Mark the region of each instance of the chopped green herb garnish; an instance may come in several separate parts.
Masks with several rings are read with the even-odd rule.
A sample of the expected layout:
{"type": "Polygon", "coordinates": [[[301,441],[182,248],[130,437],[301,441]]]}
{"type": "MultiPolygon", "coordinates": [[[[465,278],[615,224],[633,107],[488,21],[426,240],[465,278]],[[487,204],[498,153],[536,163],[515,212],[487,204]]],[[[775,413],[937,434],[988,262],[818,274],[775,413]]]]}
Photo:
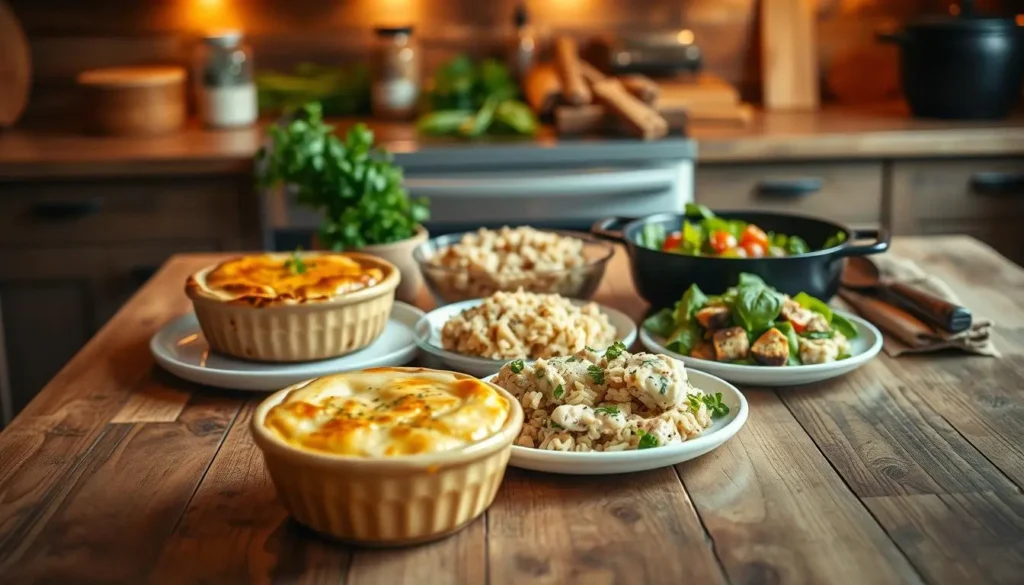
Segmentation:
{"type": "Polygon", "coordinates": [[[597,353],[596,352],[598,351],[589,346],[585,346],[585,349],[591,352],[597,353]]]}
{"type": "Polygon", "coordinates": [[[556,422],[549,420],[549,425],[550,427],[556,429],[563,430],[565,429],[561,425],[556,422]]]}
{"type": "Polygon", "coordinates": [[[718,392],[713,395],[703,395],[702,400],[706,406],[707,406],[712,418],[719,418],[729,414],[730,408],[722,402],[722,393],[718,392]]]}
{"type": "Polygon", "coordinates": [[[596,365],[590,365],[587,370],[588,375],[592,378],[595,384],[605,384],[605,379],[604,372],[602,368],[596,365]]]}
{"type": "Polygon", "coordinates": [[[618,407],[612,406],[607,406],[603,407],[599,407],[595,409],[595,413],[600,413],[608,415],[615,415],[619,413],[618,407]]]}
{"type": "Polygon", "coordinates": [[[510,362],[509,367],[513,374],[517,374],[521,373],[525,366],[523,359],[518,359],[510,362]]]}
{"type": "Polygon", "coordinates": [[[637,432],[640,439],[638,443],[637,450],[658,447],[659,443],[656,437],[642,430],[638,430],[637,432]]]}
{"type": "Polygon", "coordinates": [[[568,363],[572,363],[580,361],[579,358],[578,358],[574,356],[570,356],[570,357],[566,359],[567,364],[568,363]]]}
{"type": "Polygon", "coordinates": [[[564,390],[563,386],[560,384],[556,386],[556,387],[553,391],[553,396],[557,399],[561,398],[564,394],[564,390]]]}
{"type": "Polygon", "coordinates": [[[625,345],[621,341],[617,341],[605,351],[605,357],[609,360],[613,360],[619,357],[622,353],[626,351],[625,345]]]}
{"type": "Polygon", "coordinates": [[[688,402],[690,411],[695,415],[698,414],[701,404],[703,403],[700,397],[691,394],[686,397],[688,402]]]}
{"type": "Polygon", "coordinates": [[[299,254],[301,251],[301,247],[291,253],[290,258],[285,261],[284,265],[294,274],[302,274],[307,271],[307,266],[299,254]]]}
{"type": "Polygon", "coordinates": [[[651,358],[642,361],[641,365],[647,367],[653,367],[657,365],[659,361],[655,358],[651,358]]]}

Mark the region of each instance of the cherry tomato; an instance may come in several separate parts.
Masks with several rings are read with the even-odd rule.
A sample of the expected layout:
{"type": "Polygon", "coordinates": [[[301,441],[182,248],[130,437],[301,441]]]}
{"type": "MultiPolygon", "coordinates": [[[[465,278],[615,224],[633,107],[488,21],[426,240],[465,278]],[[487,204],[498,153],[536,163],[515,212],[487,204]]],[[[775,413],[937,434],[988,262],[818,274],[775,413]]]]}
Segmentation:
{"type": "Polygon", "coordinates": [[[663,243],[662,248],[663,251],[670,251],[678,249],[680,245],[682,238],[682,234],[678,231],[667,236],[663,243]]]}
{"type": "Polygon", "coordinates": [[[730,233],[723,231],[716,231],[711,233],[709,240],[710,247],[716,252],[720,254],[731,248],[735,248],[737,244],[736,238],[730,233]]]}
{"type": "Polygon", "coordinates": [[[747,240],[741,243],[740,247],[746,251],[748,257],[755,258],[759,258],[765,256],[765,248],[761,243],[747,240]]]}
{"type": "Polygon", "coordinates": [[[741,235],[740,242],[742,246],[749,243],[755,243],[759,245],[763,251],[769,247],[769,240],[767,234],[761,229],[755,225],[748,224],[741,235]]]}

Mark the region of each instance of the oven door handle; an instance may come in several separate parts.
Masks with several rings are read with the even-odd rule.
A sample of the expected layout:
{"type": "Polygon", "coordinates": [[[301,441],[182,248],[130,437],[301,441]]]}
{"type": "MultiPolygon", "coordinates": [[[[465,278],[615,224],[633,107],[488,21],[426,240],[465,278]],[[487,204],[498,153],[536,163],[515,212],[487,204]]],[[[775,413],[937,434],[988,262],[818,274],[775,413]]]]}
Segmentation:
{"type": "Polygon", "coordinates": [[[436,197],[497,198],[560,196],[595,196],[653,192],[672,190],[680,175],[676,168],[656,168],[608,169],[586,169],[563,173],[513,173],[476,174],[472,176],[432,177],[418,177],[407,179],[404,186],[415,196],[436,197]]]}

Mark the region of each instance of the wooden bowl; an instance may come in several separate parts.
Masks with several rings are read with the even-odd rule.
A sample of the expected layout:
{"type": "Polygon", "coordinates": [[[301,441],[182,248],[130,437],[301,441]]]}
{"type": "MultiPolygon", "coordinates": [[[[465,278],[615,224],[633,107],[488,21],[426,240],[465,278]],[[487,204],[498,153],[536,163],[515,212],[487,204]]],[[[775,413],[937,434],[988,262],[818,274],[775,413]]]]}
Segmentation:
{"type": "Polygon", "coordinates": [[[179,67],[127,67],[90,70],[79,74],[77,80],[81,92],[83,123],[86,132],[109,135],[156,135],[180,130],[184,125],[187,117],[185,71],[179,67]]]}

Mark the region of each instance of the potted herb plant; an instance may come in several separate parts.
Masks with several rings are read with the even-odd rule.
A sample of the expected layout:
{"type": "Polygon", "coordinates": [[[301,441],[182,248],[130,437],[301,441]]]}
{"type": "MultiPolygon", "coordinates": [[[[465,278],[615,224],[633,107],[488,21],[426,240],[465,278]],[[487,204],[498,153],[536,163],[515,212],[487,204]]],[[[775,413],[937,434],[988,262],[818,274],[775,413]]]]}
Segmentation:
{"type": "Polygon", "coordinates": [[[374,148],[374,134],[363,124],[354,125],[342,139],[335,134],[333,127],[324,123],[320,103],[314,102],[300,107],[289,122],[271,126],[268,130],[272,143],[257,155],[257,176],[263,188],[286,188],[295,194],[299,203],[322,212],[322,220],[313,247],[337,251],[357,250],[379,256],[399,267],[402,280],[396,295],[402,301],[415,302],[422,278],[411,251],[429,236],[421,224],[429,217],[427,202],[422,199],[411,199],[404,188],[402,169],[393,163],[390,153],[381,148],[374,148]]]}

